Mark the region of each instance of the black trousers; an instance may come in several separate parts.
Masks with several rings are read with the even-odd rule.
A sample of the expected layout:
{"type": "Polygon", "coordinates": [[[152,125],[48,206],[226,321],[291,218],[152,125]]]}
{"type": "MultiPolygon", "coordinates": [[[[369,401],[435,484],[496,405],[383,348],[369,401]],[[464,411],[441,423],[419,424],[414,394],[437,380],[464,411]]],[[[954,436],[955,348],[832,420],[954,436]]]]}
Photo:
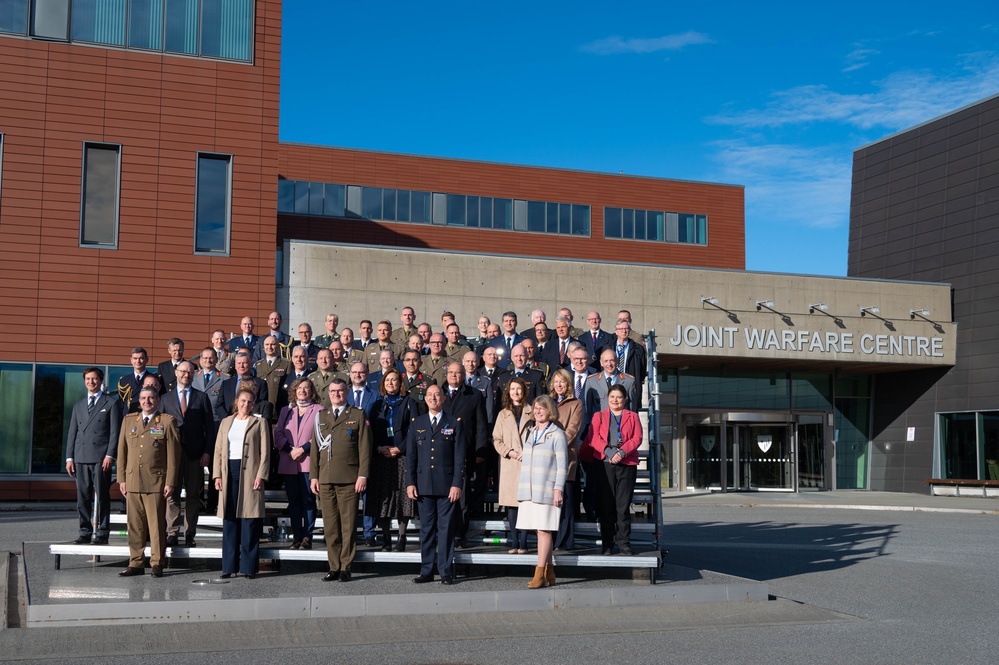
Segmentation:
{"type": "Polygon", "coordinates": [[[574,533],[575,511],[574,507],[576,504],[578,493],[578,482],[574,480],[567,480],[563,492],[563,509],[560,511],[559,528],[553,544],[555,549],[565,549],[569,550],[574,549],[574,533]]]}
{"type": "Polygon", "coordinates": [[[605,462],[598,462],[593,465],[593,476],[597,478],[599,485],[598,497],[599,519],[604,550],[614,544],[621,548],[630,547],[632,497],[637,477],[637,465],[612,464],[605,462]]]}

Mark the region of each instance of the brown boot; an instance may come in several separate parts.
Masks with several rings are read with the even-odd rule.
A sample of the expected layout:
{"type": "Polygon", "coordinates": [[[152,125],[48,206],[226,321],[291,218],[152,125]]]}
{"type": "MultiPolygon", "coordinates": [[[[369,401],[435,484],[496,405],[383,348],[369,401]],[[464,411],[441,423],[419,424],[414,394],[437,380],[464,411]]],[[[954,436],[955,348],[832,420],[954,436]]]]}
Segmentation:
{"type": "Polygon", "coordinates": [[[548,586],[554,586],[556,583],[556,577],[554,572],[554,568],[553,564],[547,564],[544,571],[546,582],[548,586]]]}
{"type": "Polygon", "coordinates": [[[528,589],[535,589],[544,587],[548,585],[545,575],[545,567],[537,565],[533,579],[528,584],[528,589]]]}

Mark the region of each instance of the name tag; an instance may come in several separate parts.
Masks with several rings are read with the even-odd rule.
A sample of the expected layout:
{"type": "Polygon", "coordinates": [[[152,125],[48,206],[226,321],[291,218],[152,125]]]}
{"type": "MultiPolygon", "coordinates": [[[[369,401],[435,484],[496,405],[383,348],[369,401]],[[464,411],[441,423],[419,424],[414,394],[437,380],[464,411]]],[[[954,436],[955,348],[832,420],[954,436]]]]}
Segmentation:
{"type": "Polygon", "coordinates": [[[391,425],[386,428],[386,436],[391,438],[394,437],[394,429],[391,425]]]}

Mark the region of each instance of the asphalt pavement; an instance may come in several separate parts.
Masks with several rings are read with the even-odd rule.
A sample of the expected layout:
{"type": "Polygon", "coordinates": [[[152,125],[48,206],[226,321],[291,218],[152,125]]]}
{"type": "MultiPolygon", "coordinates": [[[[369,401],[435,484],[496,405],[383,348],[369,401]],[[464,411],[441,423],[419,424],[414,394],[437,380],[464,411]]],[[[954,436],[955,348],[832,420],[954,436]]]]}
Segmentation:
{"type": "MultiPolygon", "coordinates": [[[[985,661],[993,657],[999,602],[999,500],[865,492],[809,493],[668,494],[663,498],[667,560],[675,565],[767,582],[774,598],[768,602],[445,615],[263,621],[44,629],[9,629],[0,634],[0,658],[6,661],[132,663],[138,655],[149,665],[198,656],[200,662],[250,664],[276,661],[376,663],[663,663],[723,660],[738,663],[920,663],[985,661]]],[[[73,515],[64,511],[4,511],[0,505],[0,549],[20,549],[20,541],[66,540],[73,530],[73,515]]]]}

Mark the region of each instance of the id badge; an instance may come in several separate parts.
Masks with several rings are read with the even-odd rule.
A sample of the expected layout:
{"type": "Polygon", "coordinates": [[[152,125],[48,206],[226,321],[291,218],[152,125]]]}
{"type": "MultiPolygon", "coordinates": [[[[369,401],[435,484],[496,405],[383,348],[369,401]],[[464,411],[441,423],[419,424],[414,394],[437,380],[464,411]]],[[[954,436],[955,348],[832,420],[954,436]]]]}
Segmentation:
{"type": "Polygon", "coordinates": [[[395,437],[394,436],[394,429],[392,426],[388,426],[386,430],[386,435],[391,438],[395,437]]]}

